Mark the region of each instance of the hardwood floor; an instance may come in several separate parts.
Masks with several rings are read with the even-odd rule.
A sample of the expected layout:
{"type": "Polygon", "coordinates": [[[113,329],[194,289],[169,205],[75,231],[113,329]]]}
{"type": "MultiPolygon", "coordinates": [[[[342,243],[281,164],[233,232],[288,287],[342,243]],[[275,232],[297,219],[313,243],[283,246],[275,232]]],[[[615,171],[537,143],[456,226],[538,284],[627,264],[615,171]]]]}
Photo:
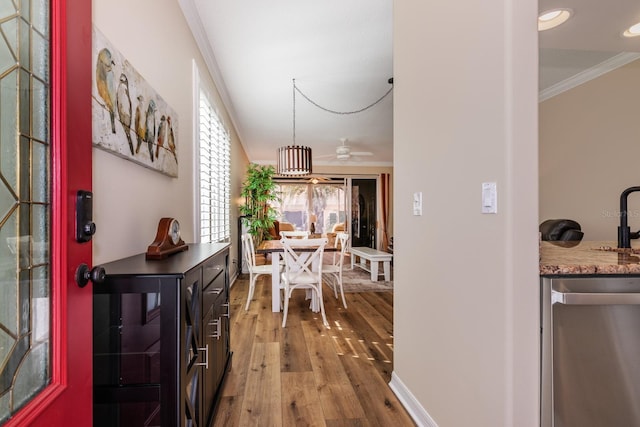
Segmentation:
{"type": "Polygon", "coordinates": [[[243,310],[247,297],[248,279],[237,279],[231,289],[231,349],[233,353],[233,366],[227,377],[215,420],[214,426],[328,426],[392,426],[399,427],[415,425],[388,385],[393,367],[393,292],[346,293],[348,309],[344,309],[328,287],[324,287],[324,301],[330,328],[324,328],[320,314],[310,312],[309,301],[304,300],[304,291],[295,291],[291,301],[286,329],[281,327],[282,313],[271,313],[270,275],[259,278],[253,300],[248,311],[243,310]]]}

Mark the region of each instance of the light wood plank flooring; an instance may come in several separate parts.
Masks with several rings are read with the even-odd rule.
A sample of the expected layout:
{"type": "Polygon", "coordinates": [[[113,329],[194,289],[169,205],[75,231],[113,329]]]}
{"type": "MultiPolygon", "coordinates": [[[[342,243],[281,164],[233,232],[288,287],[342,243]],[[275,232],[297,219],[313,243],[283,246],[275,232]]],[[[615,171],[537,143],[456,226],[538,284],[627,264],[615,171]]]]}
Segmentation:
{"type": "Polygon", "coordinates": [[[227,377],[214,424],[221,427],[240,426],[331,426],[414,426],[413,422],[388,385],[393,367],[393,292],[346,293],[348,309],[344,309],[328,287],[324,287],[324,298],[329,330],[323,326],[321,316],[310,311],[309,302],[304,300],[304,290],[295,291],[291,301],[286,329],[281,327],[282,313],[271,313],[270,276],[262,276],[258,281],[254,298],[248,311],[243,310],[247,296],[248,282],[246,278],[236,280],[230,291],[231,315],[231,349],[233,353],[233,366],[227,377]]]}

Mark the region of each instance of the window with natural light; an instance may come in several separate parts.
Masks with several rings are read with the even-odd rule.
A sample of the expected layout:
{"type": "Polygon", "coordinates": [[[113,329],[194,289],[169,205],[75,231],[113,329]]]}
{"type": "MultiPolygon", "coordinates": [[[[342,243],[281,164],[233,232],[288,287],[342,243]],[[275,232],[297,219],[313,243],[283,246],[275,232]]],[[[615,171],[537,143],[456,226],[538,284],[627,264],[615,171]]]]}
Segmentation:
{"type": "Polygon", "coordinates": [[[199,91],[198,120],[197,128],[199,161],[199,207],[200,241],[203,243],[229,241],[230,237],[230,134],[214,109],[209,94],[201,87],[199,91]]]}
{"type": "Polygon", "coordinates": [[[339,222],[344,222],[346,209],[344,184],[316,184],[294,183],[278,183],[276,190],[280,199],[271,206],[276,210],[279,221],[292,223],[297,230],[307,230],[320,234],[331,230],[334,225],[339,222]]]}

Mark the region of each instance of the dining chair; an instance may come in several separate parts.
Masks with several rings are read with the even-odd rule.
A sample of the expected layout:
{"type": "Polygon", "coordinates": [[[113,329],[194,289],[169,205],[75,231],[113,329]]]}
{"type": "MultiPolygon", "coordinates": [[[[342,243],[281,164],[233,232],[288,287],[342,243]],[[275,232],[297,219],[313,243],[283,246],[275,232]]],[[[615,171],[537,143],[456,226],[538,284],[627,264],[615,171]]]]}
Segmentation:
{"type": "Polygon", "coordinates": [[[284,310],[282,327],[286,326],[289,303],[293,290],[298,289],[310,290],[312,295],[312,307],[316,312],[318,308],[321,313],[324,325],[328,327],[322,296],[322,258],[327,240],[326,238],[300,239],[288,239],[284,238],[280,241],[284,249],[283,256],[285,263],[285,267],[281,277],[281,282],[284,287],[284,310]]]}
{"type": "MultiPolygon", "coordinates": [[[[310,233],[309,231],[295,230],[284,230],[279,232],[281,238],[287,238],[306,239],[309,237],[310,233]]],[[[280,260],[281,265],[284,266],[284,260],[280,260]]]]}
{"type": "Polygon", "coordinates": [[[292,238],[305,239],[309,238],[310,232],[308,231],[296,230],[298,231],[280,231],[280,234],[281,238],[292,238]]]}
{"type": "Polygon", "coordinates": [[[248,295],[245,310],[248,310],[249,306],[254,294],[256,281],[262,275],[272,275],[272,265],[268,264],[262,265],[257,265],[253,238],[250,234],[246,233],[241,235],[242,247],[245,248],[243,255],[250,277],[250,281],[248,295]]]}
{"type": "Polygon", "coordinates": [[[349,234],[345,233],[337,233],[334,245],[335,248],[340,248],[339,252],[333,252],[333,262],[330,264],[324,264],[322,268],[323,275],[328,276],[336,298],[338,298],[337,289],[339,287],[344,308],[347,308],[346,300],[344,295],[342,273],[349,234]]]}

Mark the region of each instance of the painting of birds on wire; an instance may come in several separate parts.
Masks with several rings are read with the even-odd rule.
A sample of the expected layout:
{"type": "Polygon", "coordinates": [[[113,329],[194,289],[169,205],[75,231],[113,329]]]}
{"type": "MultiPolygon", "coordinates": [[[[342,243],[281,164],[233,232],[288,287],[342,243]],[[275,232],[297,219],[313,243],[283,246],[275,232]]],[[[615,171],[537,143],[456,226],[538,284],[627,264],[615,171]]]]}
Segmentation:
{"type": "Polygon", "coordinates": [[[178,121],[177,114],[170,107],[95,26],[93,32],[93,59],[92,112],[93,142],[95,146],[118,156],[173,177],[178,177],[177,139],[178,121]]]}

